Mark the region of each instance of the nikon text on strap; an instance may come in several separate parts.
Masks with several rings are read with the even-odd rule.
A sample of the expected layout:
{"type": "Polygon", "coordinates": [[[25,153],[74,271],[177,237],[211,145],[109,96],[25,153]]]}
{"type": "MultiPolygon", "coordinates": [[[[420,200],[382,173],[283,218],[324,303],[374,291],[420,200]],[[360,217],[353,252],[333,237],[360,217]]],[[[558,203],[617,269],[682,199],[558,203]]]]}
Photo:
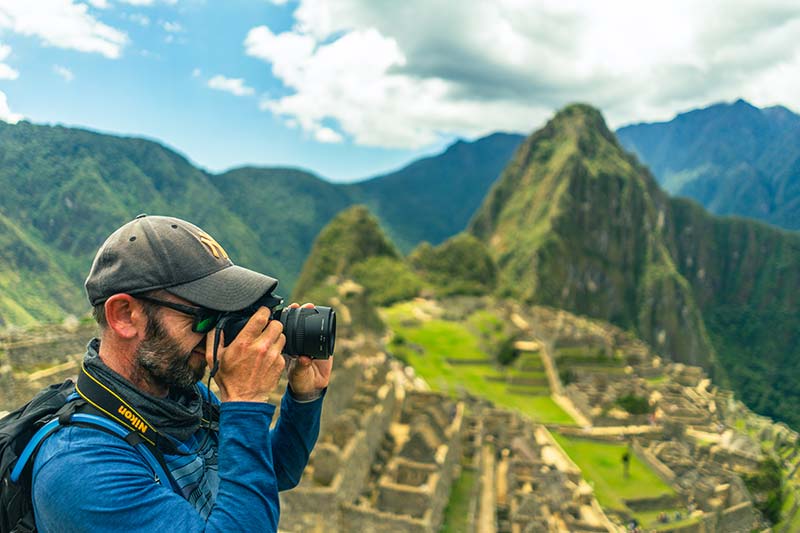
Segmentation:
{"type": "MultiPolygon", "coordinates": [[[[76,392],[91,406],[136,434],[144,441],[158,451],[172,455],[183,455],[172,439],[160,432],[135,409],[115,392],[87,370],[86,366],[82,363],[76,386],[76,392]]],[[[215,406],[205,406],[203,422],[213,429],[218,421],[218,412],[215,406]]]]}

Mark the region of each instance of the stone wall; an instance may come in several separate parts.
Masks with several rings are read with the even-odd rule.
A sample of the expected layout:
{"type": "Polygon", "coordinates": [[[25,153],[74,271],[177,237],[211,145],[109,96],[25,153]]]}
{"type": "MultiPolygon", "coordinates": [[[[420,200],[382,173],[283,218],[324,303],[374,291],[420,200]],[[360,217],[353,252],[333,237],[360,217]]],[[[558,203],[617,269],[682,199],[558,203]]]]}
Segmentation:
{"type": "Polygon", "coordinates": [[[399,420],[384,441],[383,449],[391,449],[391,454],[384,465],[373,468],[372,481],[355,502],[346,502],[341,505],[340,524],[342,531],[362,531],[435,532],[440,528],[452,485],[460,470],[464,425],[464,403],[455,403],[442,394],[410,391],[405,399],[399,420]]]}
{"type": "MultiPolygon", "coordinates": [[[[343,380],[332,384],[331,389],[343,382],[342,391],[337,402],[338,410],[331,409],[326,395],[323,415],[328,421],[321,429],[320,441],[312,453],[309,464],[297,488],[280,493],[282,510],[280,525],[281,531],[338,531],[342,503],[354,501],[364,489],[380,443],[394,417],[397,404],[394,382],[390,380],[376,389],[365,404],[364,392],[372,391],[376,380],[381,374],[362,369],[359,364],[356,370],[367,372],[367,376],[353,376],[352,372],[344,373],[343,380]],[[350,394],[349,402],[344,401],[348,390],[350,394]]],[[[385,368],[379,364],[378,368],[381,372],[385,368]]]]}

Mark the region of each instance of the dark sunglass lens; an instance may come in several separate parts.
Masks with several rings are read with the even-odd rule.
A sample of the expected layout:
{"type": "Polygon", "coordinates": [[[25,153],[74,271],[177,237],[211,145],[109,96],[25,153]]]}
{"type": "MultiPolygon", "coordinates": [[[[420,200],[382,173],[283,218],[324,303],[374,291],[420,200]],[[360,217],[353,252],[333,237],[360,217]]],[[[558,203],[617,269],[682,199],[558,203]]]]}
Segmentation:
{"type": "Polygon", "coordinates": [[[213,315],[211,316],[202,317],[197,319],[193,328],[194,331],[200,333],[206,333],[212,330],[216,324],[218,320],[218,315],[213,315]]]}

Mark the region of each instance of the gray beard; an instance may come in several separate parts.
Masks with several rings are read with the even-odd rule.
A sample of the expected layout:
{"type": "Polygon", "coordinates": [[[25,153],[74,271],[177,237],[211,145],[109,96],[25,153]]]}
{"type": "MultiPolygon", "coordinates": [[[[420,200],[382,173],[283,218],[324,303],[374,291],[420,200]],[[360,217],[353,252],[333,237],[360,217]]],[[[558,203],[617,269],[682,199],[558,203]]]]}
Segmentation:
{"type": "Polygon", "coordinates": [[[187,353],[183,352],[180,344],[169,336],[156,316],[149,316],[145,339],[141,342],[134,355],[137,366],[141,371],[139,377],[149,383],[163,387],[175,387],[183,389],[188,389],[201,380],[205,372],[206,364],[205,360],[198,368],[192,368],[190,361],[193,356],[191,350],[187,353]]]}

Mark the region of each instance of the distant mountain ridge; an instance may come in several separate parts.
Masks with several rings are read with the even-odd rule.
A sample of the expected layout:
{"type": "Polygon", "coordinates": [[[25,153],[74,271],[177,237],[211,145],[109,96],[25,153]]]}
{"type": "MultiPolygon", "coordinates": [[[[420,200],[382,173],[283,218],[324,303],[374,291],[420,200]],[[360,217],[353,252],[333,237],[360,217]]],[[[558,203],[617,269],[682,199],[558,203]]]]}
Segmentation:
{"type": "Polygon", "coordinates": [[[447,148],[445,152],[439,155],[418,160],[398,171],[349,185],[347,189],[358,201],[367,205],[383,222],[392,238],[402,251],[407,253],[417,244],[423,241],[438,244],[464,229],[467,223],[481,203],[488,189],[506,165],[525,136],[515,134],[495,133],[472,142],[458,141],[447,148]]]}
{"type": "Polygon", "coordinates": [[[336,213],[360,201],[371,205],[387,231],[408,250],[422,239],[437,244],[464,227],[483,194],[498,175],[522,137],[499,133],[473,142],[457,142],[442,154],[418,161],[384,177],[377,177],[362,184],[334,184],[298,169],[241,167],[215,176],[196,168],[184,157],[153,141],[107,135],[80,129],[35,125],[24,121],[14,125],[0,122],[0,180],[4,193],[0,198],[0,224],[4,251],[0,256],[0,324],[22,325],[58,319],[68,313],[81,314],[89,310],[81,286],[95,251],[112,230],[142,212],[180,216],[197,224],[216,236],[239,265],[270,273],[281,279],[280,293],[289,295],[316,235],[336,213]],[[455,198],[458,205],[446,213],[426,212],[429,205],[455,198]],[[404,194],[397,194],[396,186],[406,177],[413,186],[404,194]]]}
{"type": "Polygon", "coordinates": [[[671,194],[693,198],[715,214],[747,216],[791,230],[800,230],[800,116],[781,106],[759,109],[741,99],[731,104],[719,104],[681,114],[669,122],[636,124],[620,128],[617,132],[620,142],[650,168],[662,186],[671,194]]]}

